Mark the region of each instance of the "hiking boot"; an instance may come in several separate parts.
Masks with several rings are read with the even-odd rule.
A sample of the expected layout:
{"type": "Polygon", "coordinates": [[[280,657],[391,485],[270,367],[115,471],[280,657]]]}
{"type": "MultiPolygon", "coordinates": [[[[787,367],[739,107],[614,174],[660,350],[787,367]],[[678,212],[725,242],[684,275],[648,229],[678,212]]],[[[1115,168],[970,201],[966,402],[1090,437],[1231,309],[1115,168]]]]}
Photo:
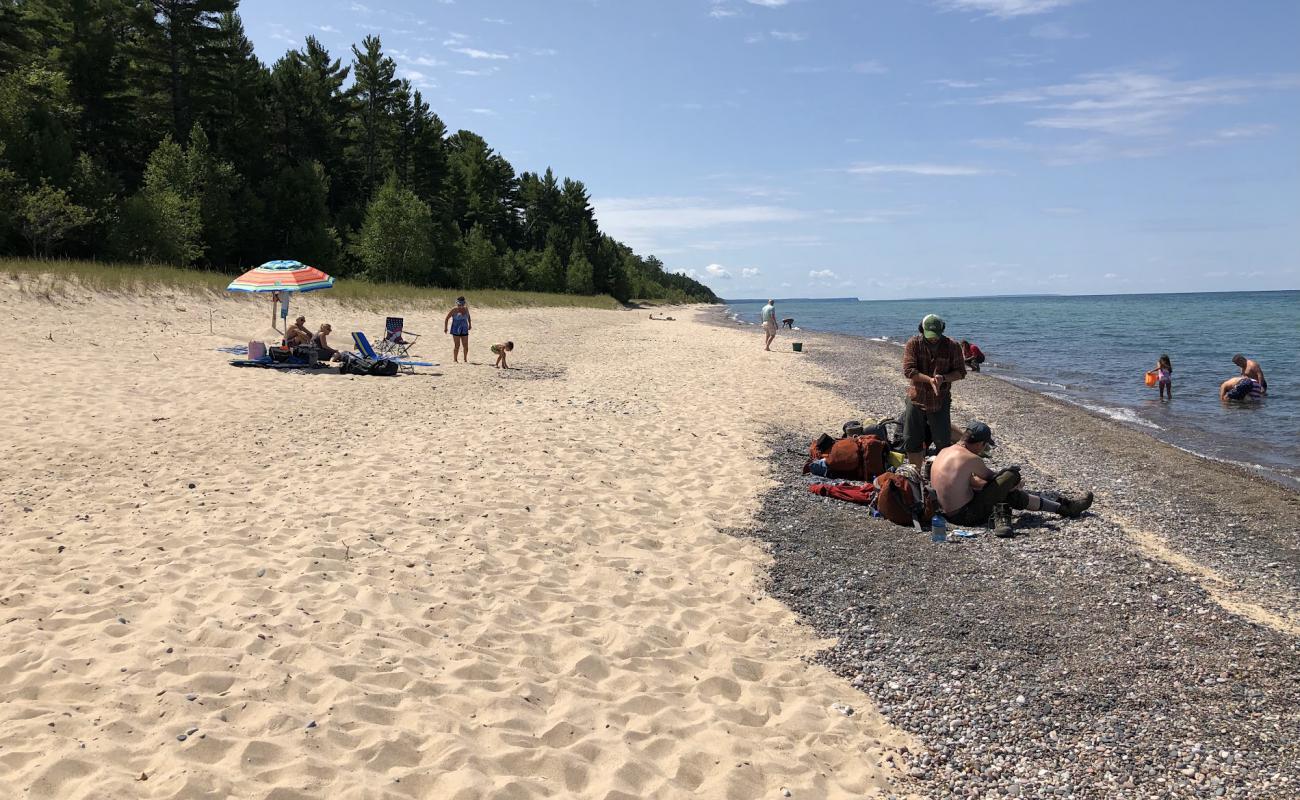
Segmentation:
{"type": "Polygon", "coordinates": [[[994,507],[992,518],[994,535],[1000,538],[1008,538],[1014,535],[1012,527],[1012,516],[1009,506],[1005,504],[1000,504],[994,507]]]}
{"type": "Polygon", "coordinates": [[[1064,497],[1060,503],[1059,514],[1064,517],[1077,518],[1093,505],[1094,497],[1093,492],[1088,492],[1082,500],[1072,500],[1064,497]]]}

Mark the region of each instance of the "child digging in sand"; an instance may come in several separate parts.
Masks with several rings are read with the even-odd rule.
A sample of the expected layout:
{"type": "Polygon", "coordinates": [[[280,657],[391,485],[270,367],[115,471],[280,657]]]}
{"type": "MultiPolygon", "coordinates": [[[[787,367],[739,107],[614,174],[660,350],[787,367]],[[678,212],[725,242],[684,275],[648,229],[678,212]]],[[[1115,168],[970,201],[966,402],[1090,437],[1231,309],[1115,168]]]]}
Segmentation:
{"type": "Polygon", "coordinates": [[[507,358],[507,353],[513,350],[514,345],[512,341],[508,341],[504,343],[491,345],[490,351],[496,355],[495,367],[508,369],[507,358]]]}

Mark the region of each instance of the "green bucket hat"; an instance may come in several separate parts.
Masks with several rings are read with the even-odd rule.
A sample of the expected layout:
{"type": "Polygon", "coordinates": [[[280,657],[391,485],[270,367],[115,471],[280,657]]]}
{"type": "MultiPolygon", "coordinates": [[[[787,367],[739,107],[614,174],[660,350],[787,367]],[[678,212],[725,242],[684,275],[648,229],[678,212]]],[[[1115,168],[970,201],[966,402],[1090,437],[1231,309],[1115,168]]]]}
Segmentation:
{"type": "Polygon", "coordinates": [[[944,332],[946,325],[943,319],[933,314],[924,317],[920,327],[922,333],[927,340],[933,340],[939,338],[944,332]]]}

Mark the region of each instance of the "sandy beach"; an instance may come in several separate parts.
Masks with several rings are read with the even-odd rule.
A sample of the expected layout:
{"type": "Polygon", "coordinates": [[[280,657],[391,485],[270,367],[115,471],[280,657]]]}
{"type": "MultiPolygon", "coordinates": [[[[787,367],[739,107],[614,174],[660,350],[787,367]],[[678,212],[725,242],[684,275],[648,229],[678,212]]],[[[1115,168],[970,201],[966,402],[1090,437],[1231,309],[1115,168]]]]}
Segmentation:
{"type": "Polygon", "coordinates": [[[827,646],[765,590],[770,557],[758,543],[726,532],[754,524],[763,495],[775,487],[768,460],[771,429],[834,428],[853,408],[822,385],[828,376],[812,362],[762,356],[750,332],[709,325],[676,308],[677,322],[650,321],[646,312],[476,309],[471,365],[452,365],[440,309],[346,309],[317,294],[293,304],[312,324],[331,322],[339,345],[351,330],[381,330],[384,313],[404,314],[408,330],[425,334],[415,351],[442,366],[391,379],[233,368],[216,348],[270,338],[264,301],[161,292],[141,297],[41,293],[7,276],[0,281],[0,326],[23,351],[0,385],[4,408],[0,481],[0,630],[0,796],[49,798],[648,797],[855,797],[890,792],[910,736],[886,724],[862,694],[811,657],[827,646]],[[516,343],[511,372],[493,370],[487,345],[510,338],[516,343]]]}

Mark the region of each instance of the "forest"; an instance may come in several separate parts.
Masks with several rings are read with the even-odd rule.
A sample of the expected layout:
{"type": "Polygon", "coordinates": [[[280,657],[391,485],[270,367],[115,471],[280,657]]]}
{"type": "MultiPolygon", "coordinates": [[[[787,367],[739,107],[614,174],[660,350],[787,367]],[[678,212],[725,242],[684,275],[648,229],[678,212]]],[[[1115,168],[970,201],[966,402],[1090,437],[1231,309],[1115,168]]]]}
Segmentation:
{"type": "Polygon", "coordinates": [[[0,255],[73,258],[176,265],[230,273],[276,258],[294,258],[341,277],[467,289],[500,288],[658,300],[717,302],[711,289],[601,232],[585,185],[578,179],[516,170],[480,136],[468,130],[450,132],[419,91],[400,78],[378,35],[367,35],[346,54],[332,54],[312,36],[267,67],[256,55],[238,14],[238,0],[0,0],[0,255]]]}

